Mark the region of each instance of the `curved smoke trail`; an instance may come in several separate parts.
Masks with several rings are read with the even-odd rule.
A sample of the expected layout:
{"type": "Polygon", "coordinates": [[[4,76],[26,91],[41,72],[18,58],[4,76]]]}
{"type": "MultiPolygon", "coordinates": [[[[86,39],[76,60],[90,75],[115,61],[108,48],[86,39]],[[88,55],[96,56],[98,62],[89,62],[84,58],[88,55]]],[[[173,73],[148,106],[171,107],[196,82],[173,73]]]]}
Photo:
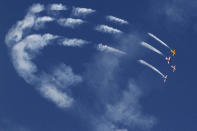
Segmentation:
{"type": "Polygon", "coordinates": [[[159,54],[160,55],[164,56],[164,54],[160,51],[154,47],[149,44],[145,42],[141,42],[141,45],[145,47],[145,48],[149,48],[148,49],[153,51],[159,54]]]}
{"type": "MultiPolygon", "coordinates": [[[[93,128],[92,131],[101,131],[105,130],[110,131],[127,131],[127,128],[137,128],[150,129],[155,123],[155,117],[144,115],[143,111],[139,108],[140,104],[138,101],[141,97],[142,91],[131,81],[126,79],[125,82],[129,82],[124,91],[120,86],[121,84],[116,80],[115,71],[119,68],[120,58],[115,55],[109,55],[95,52],[91,50],[94,56],[92,61],[91,59],[84,68],[83,74],[76,74],[72,67],[62,62],[62,64],[56,65],[49,71],[40,69],[34,60],[38,57],[42,50],[48,46],[55,44],[62,45],[66,47],[82,47],[85,45],[90,46],[91,41],[87,41],[82,38],[71,36],[70,37],[64,36],[54,31],[53,34],[41,31],[39,29],[46,29],[47,23],[52,22],[57,24],[63,28],[69,28],[73,30],[80,27],[80,25],[89,23],[88,21],[83,19],[89,14],[95,12],[95,10],[88,8],[71,7],[67,8],[67,6],[60,3],[61,4],[52,4],[48,5],[35,4],[31,6],[22,20],[16,22],[8,32],[6,36],[5,42],[10,50],[10,55],[16,71],[27,83],[36,88],[43,97],[52,102],[62,109],[66,109],[70,108],[73,109],[67,112],[70,113],[74,113],[70,116],[76,117],[77,120],[79,115],[81,120],[86,119],[88,124],[93,128]],[[69,87],[77,86],[83,82],[87,83],[88,88],[82,89],[96,95],[96,104],[105,108],[100,108],[102,113],[98,115],[93,114],[99,109],[93,108],[94,111],[89,112],[89,107],[93,105],[94,107],[94,101],[89,103],[88,105],[83,104],[87,102],[86,96],[81,92],[79,97],[86,98],[82,100],[72,96],[78,88],[74,90],[69,87]],[[71,9],[71,14],[60,16],[60,11],[63,12],[71,9]],[[92,90],[88,90],[91,86],[96,87],[92,90]],[[112,94],[117,97],[111,98],[109,94],[112,94]],[[42,16],[42,14],[49,14],[49,16],[42,16]],[[56,17],[51,17],[51,15],[55,13],[56,17]],[[111,88],[112,85],[115,88],[111,88]],[[122,95],[116,95],[117,93],[122,95]]],[[[96,24],[93,26],[94,30],[114,36],[122,34],[121,38],[126,38],[125,47],[130,48],[128,41],[136,41],[136,37],[133,36],[128,38],[127,37],[124,32],[117,28],[110,27],[104,23],[100,25],[96,24]]],[[[101,45],[95,46],[101,51],[119,54],[126,54],[126,53],[111,46],[99,44],[101,45]]],[[[74,60],[78,63],[78,57],[74,60]]]]}
{"type": "Polygon", "coordinates": [[[170,49],[171,51],[171,48],[165,43],[157,37],[151,33],[148,33],[149,37],[150,36],[159,42],[163,45],[170,49]]]}
{"type": "Polygon", "coordinates": [[[154,71],[161,75],[163,78],[164,76],[164,74],[162,73],[156,68],[150,64],[143,60],[138,60],[140,63],[150,68],[154,71]]]}

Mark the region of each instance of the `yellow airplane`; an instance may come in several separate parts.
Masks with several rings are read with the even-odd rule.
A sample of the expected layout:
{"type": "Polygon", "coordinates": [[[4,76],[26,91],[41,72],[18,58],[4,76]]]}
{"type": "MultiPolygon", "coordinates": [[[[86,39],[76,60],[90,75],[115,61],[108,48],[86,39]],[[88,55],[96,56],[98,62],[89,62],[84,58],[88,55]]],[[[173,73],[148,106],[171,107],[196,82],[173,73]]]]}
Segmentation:
{"type": "Polygon", "coordinates": [[[174,56],[176,52],[174,51],[176,50],[171,50],[172,55],[174,56]]]}

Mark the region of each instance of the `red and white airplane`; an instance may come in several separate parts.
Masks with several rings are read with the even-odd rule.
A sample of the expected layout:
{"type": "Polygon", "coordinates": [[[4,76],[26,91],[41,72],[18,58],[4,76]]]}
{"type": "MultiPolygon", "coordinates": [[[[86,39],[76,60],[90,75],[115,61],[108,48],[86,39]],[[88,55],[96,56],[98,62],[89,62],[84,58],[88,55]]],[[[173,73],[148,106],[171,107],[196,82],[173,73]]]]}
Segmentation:
{"type": "Polygon", "coordinates": [[[174,73],[176,71],[176,67],[177,66],[173,65],[171,67],[173,70],[174,73]]]}
{"type": "Polygon", "coordinates": [[[165,83],[167,79],[167,75],[163,77],[164,83],[165,83]]]}
{"type": "Polygon", "coordinates": [[[165,61],[166,59],[169,65],[171,61],[171,57],[169,57],[171,56],[167,57],[166,56],[165,61]]]}

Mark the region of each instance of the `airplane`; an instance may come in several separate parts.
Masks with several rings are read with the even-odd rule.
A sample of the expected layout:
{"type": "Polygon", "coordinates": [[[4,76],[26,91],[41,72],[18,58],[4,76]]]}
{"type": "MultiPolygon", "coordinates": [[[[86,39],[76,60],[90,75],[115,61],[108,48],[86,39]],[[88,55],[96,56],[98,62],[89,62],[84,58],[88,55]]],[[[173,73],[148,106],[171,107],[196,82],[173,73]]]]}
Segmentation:
{"type": "Polygon", "coordinates": [[[166,59],[169,65],[171,61],[171,57],[169,57],[171,56],[167,57],[166,56],[165,61],[166,59]]]}
{"type": "Polygon", "coordinates": [[[174,73],[176,71],[176,67],[177,66],[173,65],[171,67],[173,70],[174,73]]]}
{"type": "Polygon", "coordinates": [[[175,49],[173,50],[171,50],[172,55],[174,56],[176,52],[175,53],[175,49]]]}
{"type": "Polygon", "coordinates": [[[167,75],[163,77],[164,81],[164,83],[165,83],[167,79],[167,75]]]}

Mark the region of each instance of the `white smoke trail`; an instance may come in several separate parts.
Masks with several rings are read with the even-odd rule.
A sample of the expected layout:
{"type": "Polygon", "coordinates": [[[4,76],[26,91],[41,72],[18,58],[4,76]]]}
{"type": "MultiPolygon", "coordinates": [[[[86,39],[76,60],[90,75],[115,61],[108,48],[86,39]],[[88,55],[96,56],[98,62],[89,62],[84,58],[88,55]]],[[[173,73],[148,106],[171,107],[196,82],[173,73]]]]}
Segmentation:
{"type": "Polygon", "coordinates": [[[106,16],[106,19],[109,21],[121,24],[128,24],[128,22],[127,21],[114,16],[106,16]]]}
{"type": "Polygon", "coordinates": [[[60,3],[60,4],[55,3],[50,5],[50,10],[57,11],[67,10],[66,6],[60,3]]]}
{"type": "Polygon", "coordinates": [[[165,55],[160,51],[154,47],[149,44],[145,42],[141,42],[141,45],[159,54],[163,56],[165,55]]]}
{"type": "Polygon", "coordinates": [[[82,39],[74,38],[64,38],[62,42],[60,44],[65,46],[72,47],[80,47],[84,45],[90,43],[87,41],[82,39]]]}
{"type": "MultiPolygon", "coordinates": [[[[37,22],[39,26],[47,22],[60,20],[62,16],[59,11],[70,9],[62,4],[57,4],[50,9],[51,6],[36,4],[31,7],[24,19],[19,21],[11,28],[6,37],[6,43],[10,51],[14,66],[18,74],[28,83],[36,88],[42,96],[56,104],[59,107],[64,109],[70,107],[74,104],[70,113],[74,113],[78,116],[85,114],[84,116],[92,116],[92,112],[88,112],[89,108],[90,107],[83,104],[84,100],[74,99],[76,98],[69,94],[75,94],[74,90],[68,88],[74,85],[79,84],[85,80],[88,87],[95,87],[96,90],[91,91],[92,94],[97,96],[97,105],[103,105],[101,117],[87,117],[87,124],[91,126],[93,131],[127,131],[127,129],[120,129],[128,127],[130,129],[141,127],[147,130],[153,126],[155,122],[154,117],[145,114],[139,107],[140,105],[139,100],[143,94],[142,90],[135,85],[133,85],[133,81],[125,80],[128,85],[125,84],[125,89],[120,91],[120,84],[116,75],[117,70],[120,68],[119,64],[122,60],[120,58],[109,55],[99,55],[89,62],[85,65],[85,69],[82,73],[83,77],[75,73],[72,69],[73,68],[61,63],[59,66],[52,66],[55,68],[49,70],[43,71],[39,69],[34,60],[43,49],[51,44],[58,42],[63,42],[62,37],[65,38],[64,36],[59,36],[59,30],[54,30],[56,34],[43,33],[47,31],[51,26],[47,27],[47,30],[34,30],[37,22]],[[54,16],[54,18],[44,17],[41,14],[49,14],[49,16],[54,16]],[[76,109],[83,107],[82,113],[76,109]],[[116,97],[111,98],[109,94],[111,94],[116,97]],[[83,75],[85,71],[87,75],[83,75]],[[38,31],[42,34],[38,34],[38,31]],[[121,95],[117,95],[118,92],[121,95]]],[[[135,35],[129,35],[129,37],[121,31],[108,26],[102,26],[103,30],[102,32],[114,34],[118,33],[122,33],[121,39],[126,38],[123,44],[127,44],[123,48],[129,48],[128,41],[136,41],[135,35]]],[[[79,19],[76,20],[76,15],[74,18],[67,18],[73,15],[69,14],[65,21],[62,18],[62,23],[59,24],[66,27],[76,27],[85,20],[79,19]]],[[[99,50],[115,54],[126,54],[126,52],[102,44],[98,46],[99,50]]],[[[81,47],[84,41],[74,38],[64,41],[63,45],[81,47]]],[[[73,34],[68,31],[69,36],[73,34]]],[[[80,64],[80,60],[75,62],[80,64]]],[[[81,18],[83,16],[77,16],[81,18]]],[[[90,51],[95,55],[94,52],[90,51]]],[[[76,31],[81,31],[81,29],[76,31]]]]}
{"type": "Polygon", "coordinates": [[[119,54],[126,55],[126,53],[118,49],[105,45],[104,46],[101,42],[99,45],[98,43],[97,49],[100,51],[108,52],[113,53],[119,54]]]}
{"type": "Polygon", "coordinates": [[[97,11],[89,8],[84,8],[74,7],[72,11],[72,15],[75,16],[79,16],[77,17],[83,16],[84,17],[97,11]]]}
{"type": "Polygon", "coordinates": [[[62,27],[67,27],[74,28],[84,23],[85,23],[85,21],[81,19],[67,18],[59,18],[61,19],[57,19],[59,20],[57,21],[59,25],[64,26],[62,27]]]}
{"type": "Polygon", "coordinates": [[[122,34],[123,32],[121,30],[111,27],[107,25],[97,25],[95,28],[95,30],[106,33],[111,34],[122,34]]]}
{"type": "Polygon", "coordinates": [[[171,48],[165,43],[157,37],[151,33],[148,33],[149,37],[150,36],[159,42],[163,45],[170,49],[171,51],[171,48]]]}
{"type": "Polygon", "coordinates": [[[150,64],[143,60],[138,60],[140,63],[144,65],[149,67],[150,68],[154,71],[161,75],[163,78],[164,76],[164,74],[162,73],[156,68],[150,64]]]}
{"type": "Polygon", "coordinates": [[[45,9],[44,5],[38,4],[34,4],[30,9],[31,14],[32,13],[36,13],[34,14],[39,13],[45,9]]]}

